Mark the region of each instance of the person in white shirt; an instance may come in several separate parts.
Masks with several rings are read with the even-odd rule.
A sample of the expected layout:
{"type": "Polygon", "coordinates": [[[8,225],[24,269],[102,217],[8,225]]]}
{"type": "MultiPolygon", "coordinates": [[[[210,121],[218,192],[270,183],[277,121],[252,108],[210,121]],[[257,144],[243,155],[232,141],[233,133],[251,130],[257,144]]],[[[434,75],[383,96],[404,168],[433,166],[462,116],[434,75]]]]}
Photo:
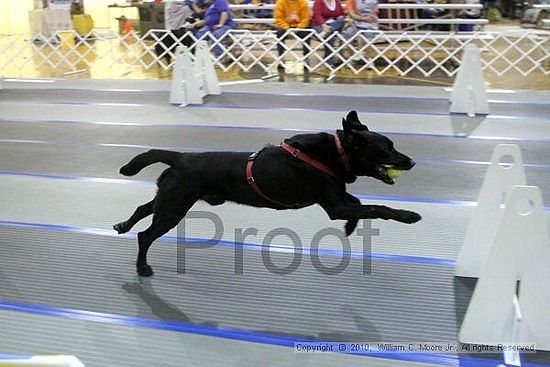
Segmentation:
{"type": "Polygon", "coordinates": [[[193,44],[193,40],[189,37],[184,36],[188,30],[185,26],[188,21],[193,15],[193,10],[186,1],[164,1],[164,12],[165,28],[169,32],[157,32],[156,35],[159,39],[155,46],[155,52],[158,57],[166,59],[168,65],[171,61],[171,54],[175,53],[177,46],[183,45],[189,47],[193,44]]]}

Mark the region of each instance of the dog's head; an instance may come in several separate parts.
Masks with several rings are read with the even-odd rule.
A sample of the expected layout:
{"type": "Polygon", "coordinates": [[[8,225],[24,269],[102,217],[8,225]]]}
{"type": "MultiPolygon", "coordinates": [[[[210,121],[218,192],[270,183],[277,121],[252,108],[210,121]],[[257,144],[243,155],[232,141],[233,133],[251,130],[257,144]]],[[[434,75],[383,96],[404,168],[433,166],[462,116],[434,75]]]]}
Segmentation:
{"type": "Polygon", "coordinates": [[[394,184],[395,182],[388,174],[387,170],[391,168],[399,170],[408,170],[412,169],[415,163],[412,159],[396,150],[392,141],[387,137],[377,133],[369,131],[368,127],[360,122],[356,111],[351,111],[343,121],[342,144],[349,157],[350,163],[354,174],[358,176],[369,176],[382,181],[387,184],[394,184]]]}

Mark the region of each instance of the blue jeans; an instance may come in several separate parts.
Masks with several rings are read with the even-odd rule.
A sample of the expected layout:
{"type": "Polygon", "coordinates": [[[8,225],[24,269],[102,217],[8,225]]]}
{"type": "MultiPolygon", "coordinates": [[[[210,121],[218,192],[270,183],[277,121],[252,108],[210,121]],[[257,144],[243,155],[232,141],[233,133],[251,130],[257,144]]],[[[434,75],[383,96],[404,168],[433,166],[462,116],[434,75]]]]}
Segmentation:
{"type": "MultiPolygon", "coordinates": [[[[211,31],[209,27],[208,26],[204,26],[197,31],[195,35],[198,40],[208,32],[211,32],[214,38],[216,39],[220,39],[227,31],[231,29],[231,27],[225,25],[220,28],[211,31]]],[[[214,48],[214,52],[217,58],[218,57],[222,54],[222,49],[217,44],[214,48]]]]}
{"type": "MultiPolygon", "coordinates": [[[[346,19],[336,19],[331,23],[327,24],[332,30],[331,35],[333,32],[337,32],[341,31],[346,23],[346,19]]],[[[328,42],[328,44],[325,44],[324,50],[325,54],[325,59],[331,52],[329,45],[333,46],[336,39],[336,38],[332,37],[328,42]]],[[[313,28],[316,32],[321,33],[323,30],[322,26],[318,25],[314,25],[313,28]]],[[[326,60],[327,64],[331,65],[332,66],[334,62],[333,57],[330,57],[330,58],[326,60]]],[[[330,33],[329,35],[326,36],[330,36],[330,33]]]]}

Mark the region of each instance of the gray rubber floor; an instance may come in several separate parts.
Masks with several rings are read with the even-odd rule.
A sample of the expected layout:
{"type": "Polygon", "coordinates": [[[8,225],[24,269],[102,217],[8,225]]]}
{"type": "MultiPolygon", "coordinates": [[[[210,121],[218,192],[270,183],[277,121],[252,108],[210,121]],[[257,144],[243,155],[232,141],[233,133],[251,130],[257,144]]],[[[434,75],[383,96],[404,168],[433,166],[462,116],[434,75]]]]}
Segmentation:
{"type": "MultiPolygon", "coordinates": [[[[77,145],[82,144],[111,144],[174,148],[181,150],[215,150],[254,151],[268,143],[276,144],[295,134],[312,132],[309,131],[262,130],[242,128],[225,128],[217,126],[183,126],[179,125],[165,126],[121,126],[105,125],[100,128],[84,124],[74,123],[68,128],[66,123],[40,122],[26,122],[7,120],[0,122],[0,142],[7,140],[25,140],[77,145]]],[[[397,148],[415,157],[416,161],[428,160],[457,161],[489,161],[495,145],[508,142],[508,140],[500,139],[489,140],[448,137],[441,136],[436,138],[427,136],[393,134],[389,133],[397,148]]],[[[521,147],[524,164],[550,165],[550,150],[547,143],[517,140],[511,142],[521,147]]],[[[334,129],[342,128],[335,124],[334,129]]]]}
{"type": "MultiPolygon", "coordinates": [[[[231,107],[257,109],[274,108],[287,108],[314,110],[348,111],[352,109],[362,112],[378,112],[409,113],[447,115],[449,103],[447,98],[435,98],[431,99],[410,97],[406,98],[385,97],[363,97],[312,95],[303,95],[299,96],[234,92],[228,92],[218,96],[208,96],[205,100],[204,107],[231,107]]],[[[169,92],[153,91],[146,91],[131,93],[92,90],[84,92],[67,89],[44,90],[36,89],[31,90],[11,89],[0,91],[0,98],[5,101],[17,102],[23,99],[30,102],[45,102],[53,104],[99,104],[118,103],[142,105],[164,105],[169,98],[169,92]]],[[[499,115],[511,116],[544,118],[550,114],[550,108],[547,104],[518,102],[508,103],[490,103],[491,113],[499,115]]]]}
{"type": "MultiPolygon", "coordinates": [[[[352,259],[349,266],[339,275],[323,275],[317,271],[306,256],[296,271],[283,277],[269,272],[264,265],[260,251],[244,250],[243,276],[234,276],[234,248],[224,247],[187,249],[185,275],[177,275],[177,244],[157,243],[150,260],[157,274],[149,280],[141,282],[135,276],[133,266],[136,244],[134,239],[115,239],[98,236],[33,230],[0,228],[1,256],[5,264],[2,269],[4,285],[0,293],[2,299],[66,308],[183,322],[328,341],[429,340],[456,340],[457,329],[453,293],[453,268],[448,266],[404,263],[376,260],[371,264],[372,274],[364,276],[362,260],[352,259]],[[431,275],[420,280],[413,276],[418,273],[431,275]],[[417,293],[419,286],[429,291],[417,293]]],[[[286,267],[291,261],[290,254],[272,254],[273,261],[276,267],[286,267]]],[[[319,261],[327,267],[337,266],[341,258],[321,256],[319,261]]]]}
{"type": "MultiPolygon", "coordinates": [[[[118,91],[116,81],[62,81],[45,86],[22,87],[11,82],[0,93],[0,260],[0,320],[5,338],[0,344],[0,353],[39,354],[75,354],[89,366],[433,366],[438,365],[497,366],[502,355],[469,355],[429,358],[425,356],[352,356],[339,353],[305,355],[296,353],[286,344],[290,340],[314,340],[344,342],[457,342],[457,334],[475,283],[471,280],[454,278],[453,267],[472,208],[462,202],[475,202],[495,144],[512,142],[521,146],[528,183],[541,187],[546,205],[550,205],[550,93],[491,94],[491,115],[483,117],[448,116],[448,92],[440,88],[331,86],[267,83],[227,87],[221,96],[208,97],[205,104],[184,109],[167,104],[166,82],[122,82],[118,91]],[[108,230],[115,220],[121,220],[154,192],[150,185],[128,185],[117,172],[132,156],[152,147],[183,151],[226,150],[252,151],[298,133],[337,130],[343,114],[355,108],[372,129],[387,132],[399,149],[415,158],[417,166],[391,187],[369,179],[361,179],[348,190],[376,201],[421,212],[425,220],[415,227],[377,221],[381,233],[375,245],[369,274],[364,274],[360,243],[353,239],[350,265],[340,274],[326,276],[313,267],[307,248],[295,272],[285,275],[274,274],[265,266],[257,239],[243,250],[243,275],[234,275],[235,249],[227,237],[220,247],[186,248],[185,275],[177,272],[182,249],[169,236],[154,244],[149,261],[156,271],[154,278],[137,278],[134,271],[136,238],[115,236],[108,230]]],[[[306,243],[329,220],[316,208],[287,213],[225,205],[214,210],[223,220],[227,233],[243,226],[257,226],[261,230],[283,226],[295,229],[306,243]]],[[[292,262],[287,244],[280,245],[270,256],[275,265],[282,267],[292,262]]],[[[318,260],[327,267],[338,264],[337,246],[329,245],[318,260]]],[[[539,352],[522,358],[535,365],[550,364],[550,355],[539,352]]],[[[150,167],[132,180],[154,181],[163,167],[150,167]]],[[[189,228],[190,237],[206,238],[210,228],[189,228]]]]}
{"type": "MultiPolygon", "coordinates": [[[[409,97],[413,95],[419,98],[449,98],[452,88],[430,87],[422,87],[420,94],[418,87],[403,85],[397,87],[390,85],[377,85],[373,87],[367,87],[363,84],[345,84],[345,85],[330,83],[323,84],[298,82],[270,83],[268,87],[261,81],[255,80],[244,83],[239,81],[235,82],[229,81],[220,83],[224,92],[288,95],[313,95],[363,97],[369,96],[382,97],[409,97]]],[[[62,79],[49,79],[39,83],[19,79],[3,80],[4,89],[42,89],[55,90],[59,89],[104,91],[134,93],[145,91],[154,91],[161,92],[169,90],[171,85],[171,80],[148,80],[124,79],[106,80],[62,79]]],[[[514,102],[539,103],[547,103],[548,92],[539,90],[498,90],[488,89],[488,94],[491,100],[514,102]]]]}

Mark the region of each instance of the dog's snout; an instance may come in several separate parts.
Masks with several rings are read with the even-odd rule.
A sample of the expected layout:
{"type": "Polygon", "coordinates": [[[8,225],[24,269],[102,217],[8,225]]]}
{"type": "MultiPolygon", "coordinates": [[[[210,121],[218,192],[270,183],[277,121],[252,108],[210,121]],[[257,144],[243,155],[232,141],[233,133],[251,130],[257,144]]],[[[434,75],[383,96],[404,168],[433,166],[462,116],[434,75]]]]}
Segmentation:
{"type": "Polygon", "coordinates": [[[409,166],[411,170],[416,164],[416,162],[414,160],[410,159],[409,160],[409,166]]]}

